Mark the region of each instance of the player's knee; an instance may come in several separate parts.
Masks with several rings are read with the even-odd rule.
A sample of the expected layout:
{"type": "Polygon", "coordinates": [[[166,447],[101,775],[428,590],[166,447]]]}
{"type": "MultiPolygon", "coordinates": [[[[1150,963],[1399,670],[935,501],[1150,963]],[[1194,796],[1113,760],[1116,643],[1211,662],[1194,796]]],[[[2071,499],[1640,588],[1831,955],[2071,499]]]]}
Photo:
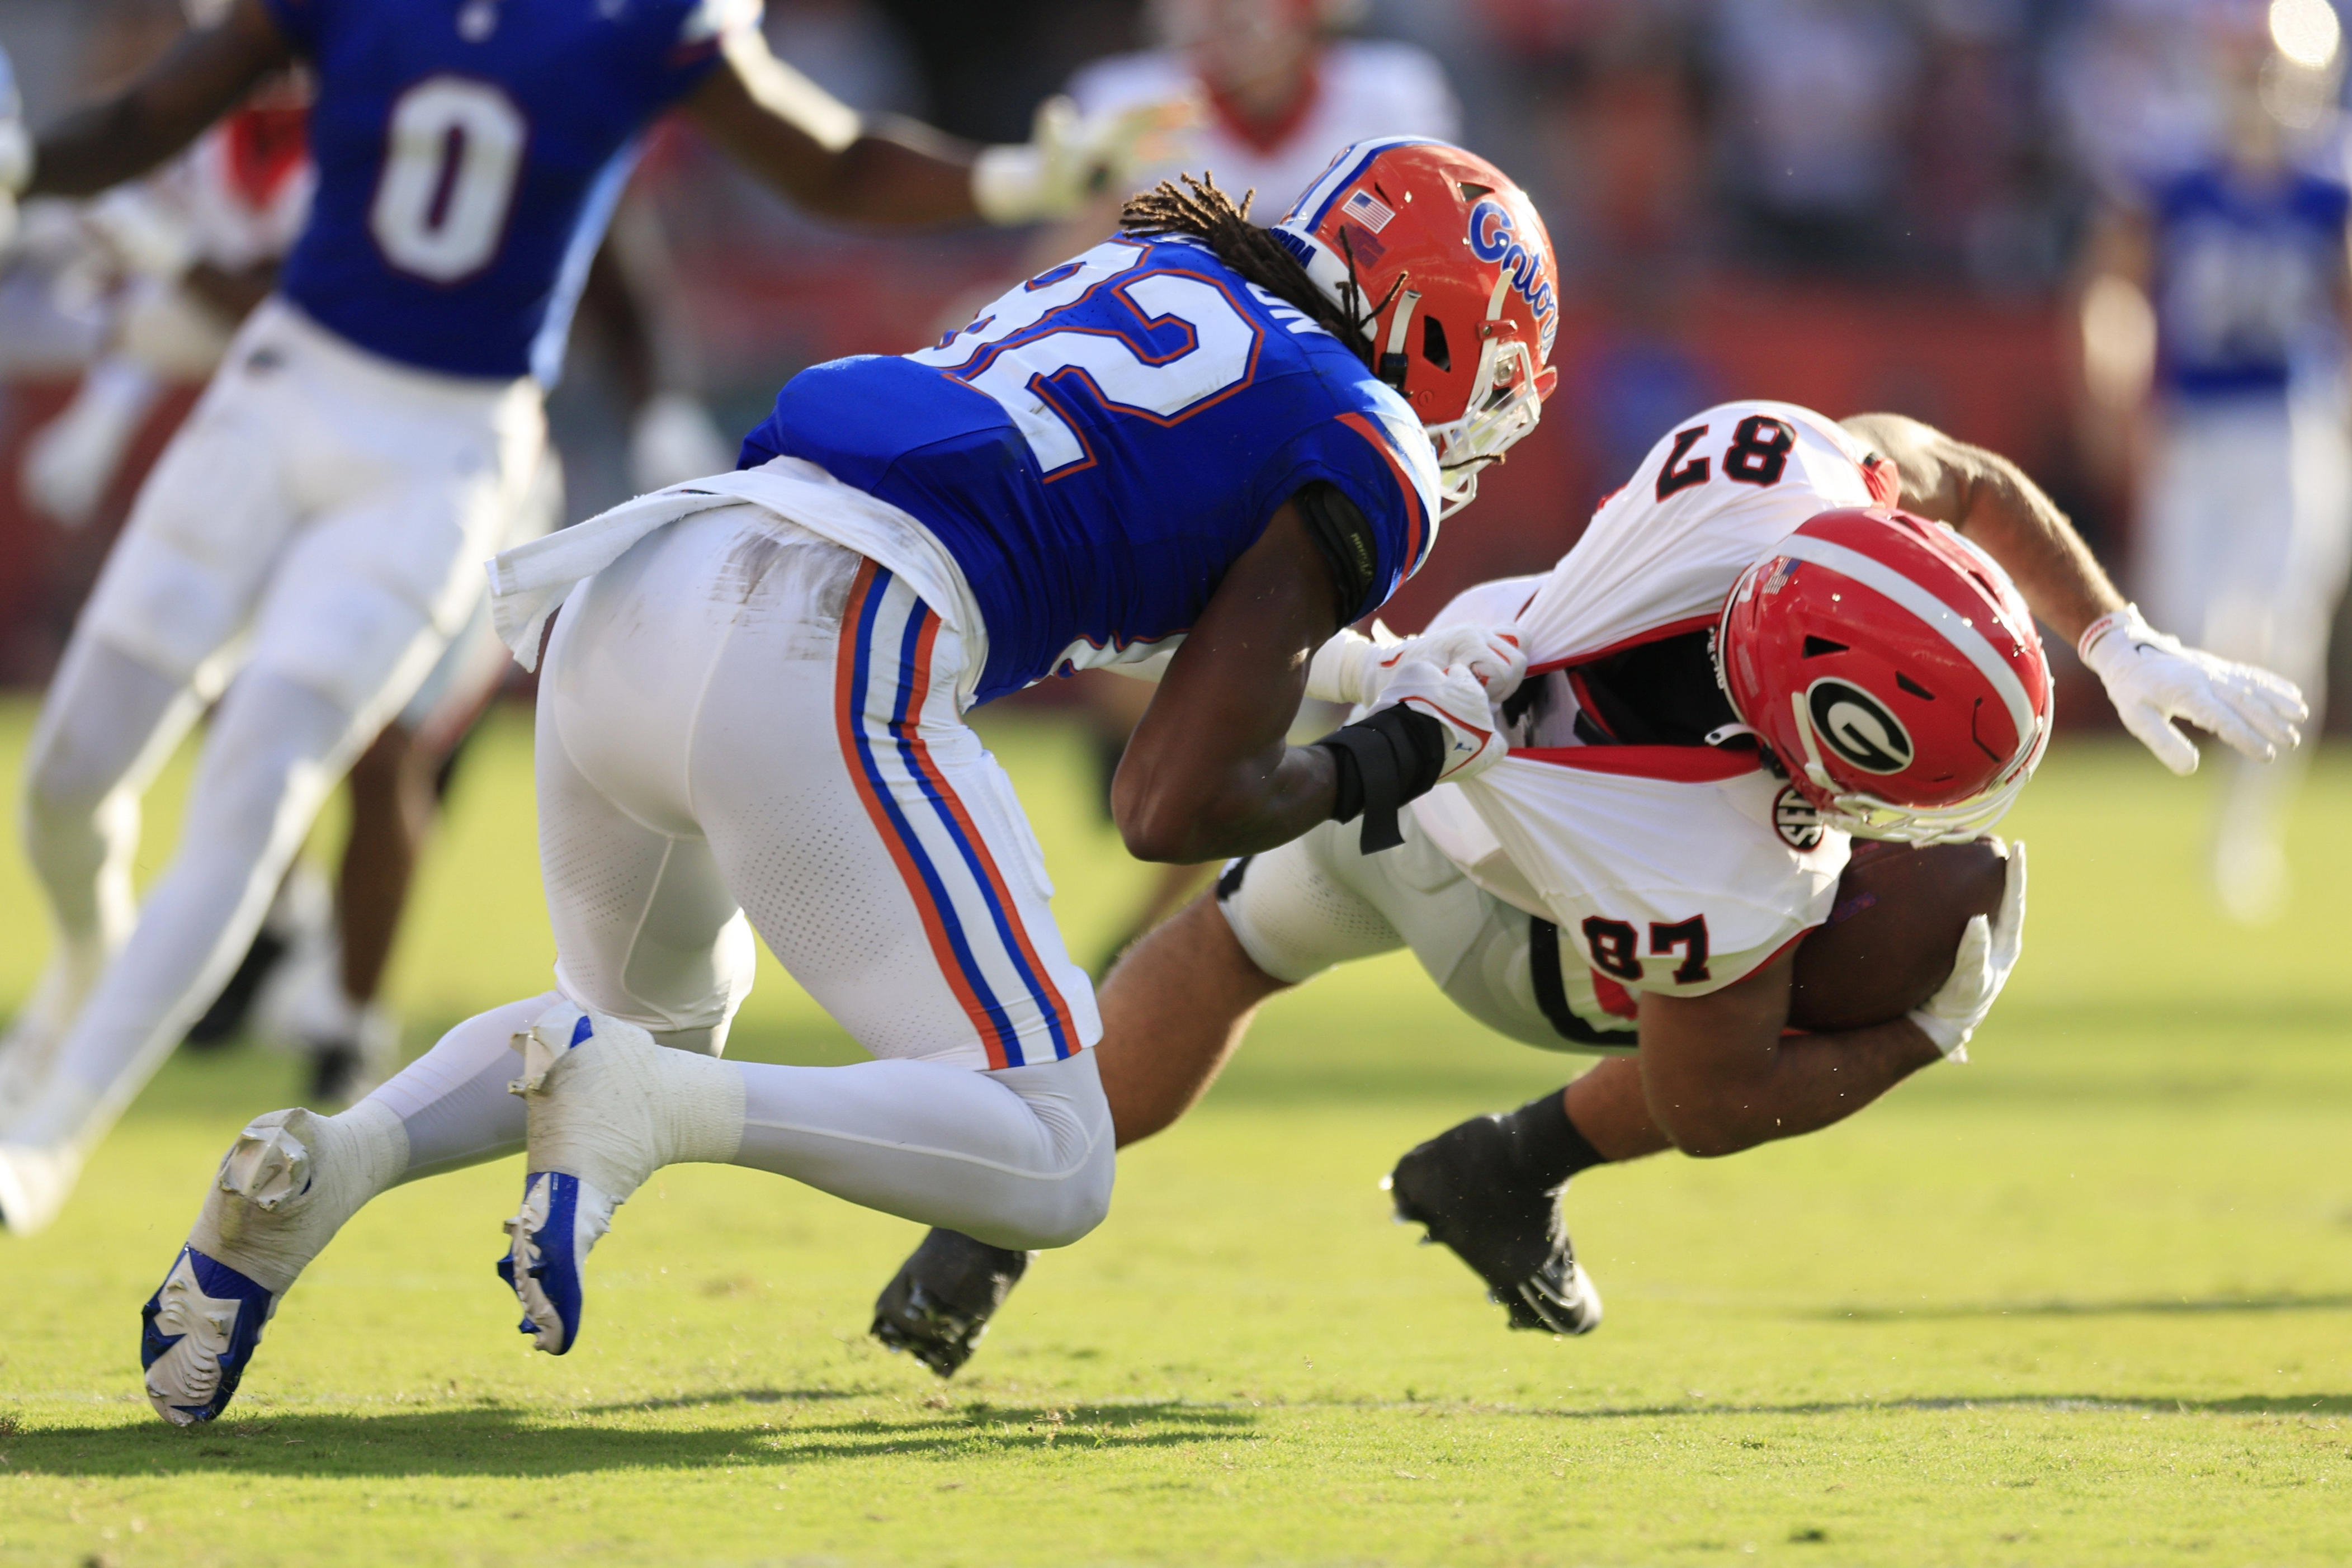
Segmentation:
{"type": "Polygon", "coordinates": [[[37,749],[27,768],[23,809],[26,826],[36,833],[60,826],[89,825],[100,816],[119,783],[107,769],[88,765],[70,746],[49,743],[37,749]]]}
{"type": "Polygon", "coordinates": [[[1012,1239],[998,1239],[995,1244],[1021,1250],[1045,1249],[1069,1246],[1085,1237],[1108,1216],[1113,1183],[1114,1163],[1107,1139],[1062,1180],[1043,1184],[1049,1189],[1035,1195],[1014,1222],[1012,1239]]]}
{"type": "Polygon", "coordinates": [[[1696,1159],[1717,1159],[1741,1152],[1770,1140],[1772,1133],[1769,1128],[1756,1126],[1735,1110],[1708,1109],[1661,1120],[1661,1125],[1680,1152],[1696,1159]]]}
{"type": "Polygon", "coordinates": [[[397,723],[386,727],[360,754],[352,766],[348,779],[355,795],[363,793],[388,801],[396,800],[413,766],[416,748],[412,733],[397,723]]]}

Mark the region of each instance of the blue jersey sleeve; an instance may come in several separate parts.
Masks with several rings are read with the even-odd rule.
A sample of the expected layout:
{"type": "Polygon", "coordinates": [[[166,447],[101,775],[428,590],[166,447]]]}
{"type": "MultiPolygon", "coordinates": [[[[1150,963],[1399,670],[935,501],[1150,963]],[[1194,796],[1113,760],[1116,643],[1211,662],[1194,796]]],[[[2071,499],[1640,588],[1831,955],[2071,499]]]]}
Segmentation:
{"type": "Polygon", "coordinates": [[[1436,468],[1428,440],[1417,427],[1400,428],[1398,420],[1380,413],[1343,412],[1294,437],[1286,455],[1288,471],[1275,489],[1277,500],[1318,479],[1335,485],[1356,505],[1370,524],[1377,552],[1370,594],[1347,617],[1351,621],[1370,614],[1385,604],[1426,559],[1436,535],[1436,468]]]}
{"type": "Polygon", "coordinates": [[[657,101],[674,101],[688,92],[722,61],[725,40],[731,35],[758,28],[763,8],[761,0],[669,0],[668,4],[646,8],[647,45],[657,73],[650,93],[657,101]]]}

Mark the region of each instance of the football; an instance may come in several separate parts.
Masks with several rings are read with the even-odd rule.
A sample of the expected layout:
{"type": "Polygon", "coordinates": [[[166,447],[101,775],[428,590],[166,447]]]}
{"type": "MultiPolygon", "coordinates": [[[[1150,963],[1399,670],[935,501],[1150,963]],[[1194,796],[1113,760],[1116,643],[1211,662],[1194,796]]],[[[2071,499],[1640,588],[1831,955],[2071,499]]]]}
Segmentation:
{"type": "Polygon", "coordinates": [[[1971,916],[1995,912],[2004,888],[2004,856],[1999,840],[1987,837],[1969,843],[1921,847],[1856,839],[1829,920],[1804,938],[1795,953],[1790,1026],[1816,1032],[1862,1027],[1898,1018],[1927,1000],[1948,976],[1960,936],[1971,916]]]}

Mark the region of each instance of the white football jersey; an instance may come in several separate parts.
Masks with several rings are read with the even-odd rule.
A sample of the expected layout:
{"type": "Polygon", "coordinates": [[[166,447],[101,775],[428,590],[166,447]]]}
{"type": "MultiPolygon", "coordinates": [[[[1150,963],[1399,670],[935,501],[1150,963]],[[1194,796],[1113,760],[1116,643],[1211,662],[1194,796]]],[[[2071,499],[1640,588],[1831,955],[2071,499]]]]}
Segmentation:
{"type": "MultiPolygon", "coordinates": [[[[1576,704],[1563,676],[1538,734],[1521,736],[1511,755],[1474,780],[1437,789],[1414,805],[1421,826],[1445,854],[1489,892],[1558,924],[1564,950],[1590,966],[1571,985],[1570,1005],[1589,981],[1601,1011],[1625,1014],[1636,991],[1701,995],[1743,978],[1829,914],[1850,846],[1748,751],[1657,745],[1586,745],[1570,728],[1576,704]]],[[[1654,447],[1625,487],[1602,504],[1585,535],[1548,574],[1484,584],[1455,598],[1432,624],[1517,624],[1530,653],[1531,679],[1632,645],[1710,627],[1741,572],[1814,514],[1842,507],[1891,504],[1898,491],[1892,468],[1830,419],[1793,405],[1744,401],[1696,414],[1654,447]]]]}
{"type": "MultiPolygon", "coordinates": [[[[1213,173],[1219,186],[1238,200],[1245,191],[1256,191],[1253,217],[1270,223],[1315,182],[1339,150],[1360,140],[1395,135],[1422,135],[1451,141],[1459,137],[1460,110],[1438,61],[1416,46],[1392,41],[1339,40],[1320,50],[1314,98],[1272,145],[1258,143],[1214,109],[1179,142],[1177,155],[1160,165],[1137,171],[1135,187],[1144,191],[1180,173],[1213,173]]],[[[1072,78],[1067,92],[1087,115],[1170,99],[1199,89],[1196,76],[1181,51],[1163,49],[1113,57],[1090,64],[1072,78]]]]}

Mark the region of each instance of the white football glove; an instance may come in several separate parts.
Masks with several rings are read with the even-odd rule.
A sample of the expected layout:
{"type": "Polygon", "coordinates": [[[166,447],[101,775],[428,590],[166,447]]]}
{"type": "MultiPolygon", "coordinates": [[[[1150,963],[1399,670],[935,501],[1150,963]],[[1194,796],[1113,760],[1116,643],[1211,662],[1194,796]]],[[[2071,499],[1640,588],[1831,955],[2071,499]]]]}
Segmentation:
{"type": "Polygon", "coordinates": [[[1508,744],[1494,719],[1486,688],[1463,668],[1443,668],[1423,659],[1408,659],[1396,666],[1387,679],[1379,699],[1380,708],[1402,705],[1436,719],[1445,731],[1446,754],[1437,783],[1456,782],[1475,776],[1507,755],[1508,744]]]}
{"type": "Polygon", "coordinates": [[[1105,190],[1126,190],[1135,169],[1162,158],[1171,137],[1197,118],[1197,107],[1186,99],[1150,102],[1084,119],[1071,99],[1057,95],[1041,102],[1033,120],[1032,140],[1024,144],[987,146],[973,165],[971,191],[975,208],[990,224],[1013,226],[1069,216],[1105,190]]]}
{"type": "MultiPolygon", "coordinates": [[[[1506,700],[1524,679],[1528,660],[1517,632],[1511,628],[1470,625],[1444,627],[1400,641],[1381,642],[1344,629],[1318,650],[1310,664],[1307,694],[1319,700],[1367,706],[1379,702],[1394,672],[1407,661],[1421,660],[1442,668],[1465,668],[1484,689],[1491,703],[1506,700]]],[[[1386,632],[1375,623],[1375,634],[1386,632]]]]}
{"type": "Polygon", "coordinates": [[[1906,1016],[1948,1059],[1967,1060],[1965,1045],[1990,1011],[2020,957],[2026,905],[2027,867],[2024,845],[2021,842],[2009,846],[2002,900],[1991,922],[1980,914],[1971,918],[1964,931],[1949,978],[1928,1000],[1906,1016]]]}
{"type": "Polygon", "coordinates": [[[2299,724],[2309,711],[2296,686],[2272,672],[2184,646],[2177,637],[2155,631],[2133,605],[2095,620],[2081,637],[2077,649],[2085,665],[2098,675],[2126,728],[2174,773],[2184,776],[2197,771],[2199,748],[2171,722],[2183,719],[2207,731],[2247,756],[2265,762],[2300,743],[2299,724]]]}
{"type": "Polygon", "coordinates": [[[92,201],[82,211],[83,228],[123,273],[167,283],[178,280],[197,259],[196,239],[188,225],[142,186],[125,184],[92,201]]]}

